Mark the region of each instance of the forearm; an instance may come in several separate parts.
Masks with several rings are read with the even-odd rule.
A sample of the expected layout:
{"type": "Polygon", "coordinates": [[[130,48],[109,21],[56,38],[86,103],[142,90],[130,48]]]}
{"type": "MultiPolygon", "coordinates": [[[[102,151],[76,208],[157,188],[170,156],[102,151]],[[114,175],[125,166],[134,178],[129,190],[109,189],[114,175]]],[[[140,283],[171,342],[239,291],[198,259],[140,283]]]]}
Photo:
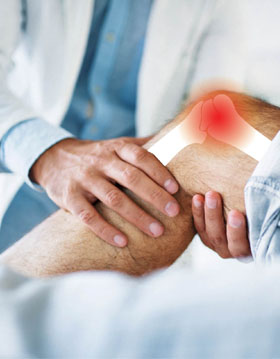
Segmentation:
{"type": "MultiPolygon", "coordinates": [[[[181,206],[180,214],[174,218],[169,218],[161,214],[143,201],[134,198],[142,207],[161,221],[165,227],[164,235],[156,240],[145,235],[102,204],[97,204],[97,209],[111,223],[127,234],[129,241],[127,248],[121,249],[115,248],[102,241],[76,219],[69,214],[60,211],[43,223],[2,255],[2,260],[18,270],[31,275],[47,275],[79,270],[94,269],[111,269],[123,271],[132,274],[142,274],[154,269],[169,265],[174,261],[189,244],[194,234],[191,215],[191,196],[196,193],[204,193],[211,189],[220,192],[223,196],[225,209],[235,208],[244,211],[243,190],[246,182],[256,165],[256,161],[232,147],[213,144],[211,142],[206,144],[188,146],[177,155],[168,165],[169,170],[175,177],[180,185],[180,190],[176,196],[181,206]]],[[[259,102],[244,96],[244,100],[241,105],[247,109],[251,120],[257,128],[264,129],[264,133],[271,137],[278,130],[279,124],[275,120],[273,126],[267,127],[261,120],[259,102]]],[[[160,136],[177,122],[183,120],[190,109],[189,106],[178,118],[157,136],[160,136]]],[[[263,118],[276,115],[275,108],[268,107],[267,111],[263,113],[263,118]]]]}
{"type": "MultiPolygon", "coordinates": [[[[119,270],[131,274],[142,274],[158,268],[170,265],[187,247],[194,235],[190,209],[191,197],[186,194],[183,185],[176,197],[181,205],[181,212],[175,219],[165,216],[148,204],[126,191],[128,195],[144,209],[165,225],[165,234],[156,240],[144,234],[100,202],[96,206],[99,213],[112,224],[125,233],[129,239],[128,247],[121,249],[113,247],[101,240],[89,229],[73,216],[61,210],[45,221],[2,255],[2,260],[9,264],[15,269],[30,275],[47,275],[79,270],[98,269],[104,270],[109,269],[119,270]]],[[[180,180],[180,169],[170,163],[170,169],[180,180]]]]}

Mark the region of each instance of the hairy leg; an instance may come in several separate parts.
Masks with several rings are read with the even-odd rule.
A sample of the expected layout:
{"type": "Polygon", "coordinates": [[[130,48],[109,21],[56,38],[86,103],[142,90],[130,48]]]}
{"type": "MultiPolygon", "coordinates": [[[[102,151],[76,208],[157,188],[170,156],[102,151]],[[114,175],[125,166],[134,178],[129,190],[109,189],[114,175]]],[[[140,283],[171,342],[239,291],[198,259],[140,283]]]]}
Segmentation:
{"type": "MultiPolygon", "coordinates": [[[[223,195],[225,211],[234,208],[244,211],[243,189],[257,162],[235,148],[208,139],[203,145],[191,145],[179,152],[168,165],[168,169],[175,177],[180,185],[180,189],[176,197],[181,206],[180,214],[174,218],[169,218],[164,216],[148,204],[126,191],[128,195],[142,207],[162,222],[165,227],[165,232],[160,238],[154,239],[145,235],[101,203],[96,204],[97,210],[111,223],[127,234],[129,241],[128,246],[122,249],[113,247],[102,241],[70,214],[60,210],[37,227],[17,243],[2,254],[1,260],[13,268],[27,275],[38,276],[52,275],[81,270],[116,270],[136,275],[147,273],[155,269],[170,265],[185,250],[195,234],[191,212],[191,199],[194,194],[199,193],[203,194],[210,190],[218,191],[223,195]]],[[[261,101],[239,94],[227,93],[231,97],[241,116],[258,130],[272,139],[280,127],[280,110],[261,101]]],[[[183,120],[192,108],[193,104],[188,106],[149,143],[147,147],[183,120]]],[[[216,92],[203,97],[202,100],[215,96],[216,92]]]]}

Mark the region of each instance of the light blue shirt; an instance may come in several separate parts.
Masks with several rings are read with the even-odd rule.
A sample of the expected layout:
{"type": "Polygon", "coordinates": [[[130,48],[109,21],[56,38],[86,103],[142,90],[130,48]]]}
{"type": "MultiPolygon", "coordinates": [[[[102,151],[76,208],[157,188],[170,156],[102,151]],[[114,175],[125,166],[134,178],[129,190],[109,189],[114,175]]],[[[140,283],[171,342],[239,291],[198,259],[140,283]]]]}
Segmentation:
{"type": "Polygon", "coordinates": [[[246,212],[249,219],[249,237],[253,256],[256,261],[264,263],[279,262],[280,248],[280,160],[280,131],[272,142],[272,143],[264,157],[258,165],[248,182],[245,189],[245,194],[246,212]]]}
{"type": "Polygon", "coordinates": [[[268,152],[257,167],[246,187],[246,204],[252,252],[259,265],[254,266],[224,261],[213,268],[200,273],[189,270],[163,271],[138,279],[111,272],[92,272],[71,274],[51,279],[35,280],[24,278],[2,267],[0,269],[0,358],[115,358],[145,359],[150,358],[181,359],[186,358],[216,359],[280,358],[279,334],[280,330],[280,289],[279,285],[280,271],[280,240],[279,223],[280,201],[280,132],[274,140],[268,152]],[[272,264],[264,266],[263,262],[272,264]]]}
{"type": "MultiPolygon", "coordinates": [[[[94,140],[108,139],[123,136],[135,136],[135,117],[137,81],[145,37],[146,28],[152,3],[152,0],[133,1],[129,0],[96,0],[94,12],[86,52],[70,106],[60,128],[55,127],[40,119],[33,119],[20,123],[8,131],[1,144],[1,165],[5,168],[17,168],[19,173],[30,183],[28,176],[31,167],[39,156],[50,147],[63,139],[74,136],[81,139],[94,140]]],[[[56,210],[57,206],[44,193],[36,191],[25,184],[16,195],[9,207],[3,219],[0,234],[0,252],[9,246],[56,210]]]]}

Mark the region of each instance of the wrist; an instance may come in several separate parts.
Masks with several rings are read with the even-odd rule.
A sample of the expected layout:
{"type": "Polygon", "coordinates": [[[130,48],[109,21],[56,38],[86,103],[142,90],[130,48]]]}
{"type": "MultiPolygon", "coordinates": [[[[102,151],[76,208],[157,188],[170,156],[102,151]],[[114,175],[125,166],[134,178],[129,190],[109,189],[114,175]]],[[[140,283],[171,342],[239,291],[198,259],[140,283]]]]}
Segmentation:
{"type": "Polygon", "coordinates": [[[66,138],[56,143],[50,147],[44,152],[40,155],[31,168],[29,174],[31,181],[45,187],[47,180],[54,171],[56,166],[54,165],[57,161],[60,156],[61,158],[61,153],[69,146],[73,146],[78,140],[74,138],[66,138]]]}

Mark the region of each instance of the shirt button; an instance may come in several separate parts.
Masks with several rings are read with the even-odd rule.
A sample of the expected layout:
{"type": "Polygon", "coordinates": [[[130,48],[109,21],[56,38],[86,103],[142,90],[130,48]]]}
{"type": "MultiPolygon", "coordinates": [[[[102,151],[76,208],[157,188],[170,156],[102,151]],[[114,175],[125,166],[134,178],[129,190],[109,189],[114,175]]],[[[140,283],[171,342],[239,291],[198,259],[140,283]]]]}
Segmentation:
{"type": "Polygon", "coordinates": [[[91,119],[93,116],[94,108],[93,103],[92,101],[88,101],[88,102],[85,113],[86,117],[86,118],[91,119]]]}
{"type": "Polygon", "coordinates": [[[115,34],[112,32],[108,32],[105,36],[106,41],[110,43],[113,43],[115,40],[115,34]]]}

